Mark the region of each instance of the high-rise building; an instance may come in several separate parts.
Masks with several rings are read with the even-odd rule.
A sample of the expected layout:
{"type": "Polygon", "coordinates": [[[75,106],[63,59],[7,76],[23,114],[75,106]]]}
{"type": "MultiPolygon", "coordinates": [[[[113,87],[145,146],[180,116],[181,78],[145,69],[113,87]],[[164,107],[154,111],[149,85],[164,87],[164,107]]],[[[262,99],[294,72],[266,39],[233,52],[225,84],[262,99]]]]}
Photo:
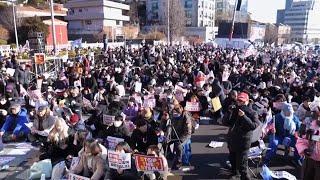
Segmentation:
{"type": "MultiPolygon", "coordinates": [[[[197,36],[205,41],[209,41],[209,40],[214,38],[215,16],[215,0],[180,0],[185,12],[185,17],[186,23],[185,34],[188,36],[197,36]]],[[[150,26],[162,26],[166,24],[167,0],[147,0],[146,4],[147,20],[147,24],[150,26]]],[[[173,9],[170,13],[176,13],[173,9]]]]}
{"type": "Polygon", "coordinates": [[[285,11],[284,24],[289,25],[291,28],[291,40],[306,43],[312,42],[316,42],[317,43],[320,39],[320,0],[293,0],[290,7],[289,5],[285,11]]]}
{"type": "Polygon", "coordinates": [[[122,29],[124,22],[128,22],[130,19],[127,14],[130,9],[129,5],[124,4],[124,0],[69,0],[65,5],[66,8],[68,8],[68,13],[66,18],[64,19],[68,21],[68,31],[71,36],[77,38],[81,37],[87,40],[92,39],[94,35],[99,34],[107,34],[108,37],[112,36],[113,39],[116,34],[121,34],[122,29]]]}
{"type": "MultiPolygon", "coordinates": [[[[233,17],[233,14],[236,0],[216,0],[216,11],[215,9],[216,17],[216,24],[219,24],[220,21],[231,21],[233,17]]],[[[248,11],[248,0],[242,0],[240,11],[237,11],[236,17],[235,21],[244,23],[248,22],[249,18],[248,11]]]]}

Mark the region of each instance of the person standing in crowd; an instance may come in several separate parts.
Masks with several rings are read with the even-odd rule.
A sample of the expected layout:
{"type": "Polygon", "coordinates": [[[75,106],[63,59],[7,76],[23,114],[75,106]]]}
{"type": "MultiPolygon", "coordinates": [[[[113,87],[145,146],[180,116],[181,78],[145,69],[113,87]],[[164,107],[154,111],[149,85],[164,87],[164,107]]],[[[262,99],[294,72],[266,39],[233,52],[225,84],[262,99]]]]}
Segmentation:
{"type": "Polygon", "coordinates": [[[55,121],[56,118],[49,113],[51,112],[50,109],[46,106],[40,106],[38,109],[33,121],[33,125],[31,128],[31,132],[28,136],[29,141],[33,143],[35,145],[46,143],[49,133],[52,129],[54,125],[55,121]]]}
{"type": "Polygon", "coordinates": [[[27,110],[23,108],[18,104],[15,103],[11,105],[10,109],[10,113],[6,118],[4,123],[0,131],[0,136],[3,140],[3,142],[7,142],[18,141],[24,140],[30,132],[30,130],[26,125],[25,123],[28,123],[27,112],[27,110]]]}
{"type": "Polygon", "coordinates": [[[247,180],[251,179],[247,172],[248,164],[248,152],[251,145],[251,141],[253,130],[255,130],[258,125],[258,117],[257,113],[248,106],[249,102],[249,94],[242,92],[237,95],[237,106],[233,108],[231,114],[230,119],[226,122],[229,127],[227,138],[228,145],[229,151],[229,159],[231,164],[232,172],[232,176],[237,176],[239,170],[241,176],[241,180],[247,180]]]}
{"type": "Polygon", "coordinates": [[[30,69],[27,69],[25,64],[21,64],[19,68],[17,68],[14,75],[16,84],[19,89],[19,93],[21,93],[20,86],[20,84],[23,88],[28,89],[29,84],[31,79],[31,74],[29,70],[30,69]]]}

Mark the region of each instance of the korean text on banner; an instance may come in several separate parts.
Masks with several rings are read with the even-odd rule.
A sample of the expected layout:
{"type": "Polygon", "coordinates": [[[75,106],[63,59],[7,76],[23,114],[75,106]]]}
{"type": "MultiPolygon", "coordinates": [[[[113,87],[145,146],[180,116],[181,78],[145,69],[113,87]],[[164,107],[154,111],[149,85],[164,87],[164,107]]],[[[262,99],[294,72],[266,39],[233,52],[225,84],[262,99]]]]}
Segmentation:
{"type": "Polygon", "coordinates": [[[123,169],[121,170],[131,169],[131,154],[129,153],[121,153],[113,151],[108,151],[108,157],[109,167],[112,169],[123,169]]]}
{"type": "Polygon", "coordinates": [[[191,112],[199,112],[200,111],[200,107],[199,102],[186,102],[186,105],[185,110],[191,112]]]}
{"type": "Polygon", "coordinates": [[[138,171],[151,172],[155,171],[162,172],[164,171],[164,168],[163,159],[159,157],[148,156],[144,155],[135,155],[135,160],[136,166],[138,171]]]}
{"type": "Polygon", "coordinates": [[[156,105],[156,99],[145,99],[144,101],[144,105],[142,105],[146,108],[150,107],[148,108],[154,108],[156,105]]]}
{"type": "Polygon", "coordinates": [[[123,138],[119,138],[110,136],[107,137],[108,145],[108,149],[113,150],[114,150],[117,144],[121,142],[124,142],[124,139],[123,138]]]}
{"type": "Polygon", "coordinates": [[[214,99],[213,97],[211,101],[213,110],[215,112],[219,111],[222,107],[219,97],[215,97],[214,99]]]}
{"type": "Polygon", "coordinates": [[[69,172],[68,179],[69,180],[90,180],[90,178],[85,177],[70,173],[69,172]]]}
{"type": "Polygon", "coordinates": [[[103,114],[103,124],[105,125],[109,125],[113,123],[115,119],[115,116],[112,116],[103,114]]]}

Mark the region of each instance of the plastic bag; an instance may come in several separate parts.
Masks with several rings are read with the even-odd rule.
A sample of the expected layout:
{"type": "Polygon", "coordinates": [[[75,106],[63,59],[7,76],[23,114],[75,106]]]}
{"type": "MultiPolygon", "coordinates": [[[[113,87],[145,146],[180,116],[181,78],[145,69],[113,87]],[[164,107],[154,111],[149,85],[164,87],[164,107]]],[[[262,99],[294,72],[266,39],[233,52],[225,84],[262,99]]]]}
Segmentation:
{"type": "Polygon", "coordinates": [[[30,174],[28,179],[39,179],[41,178],[41,174],[45,174],[46,179],[51,177],[52,170],[52,166],[51,161],[50,159],[46,159],[38,162],[35,162],[30,168],[30,174]]]}
{"type": "Polygon", "coordinates": [[[55,165],[52,170],[51,180],[59,180],[63,178],[66,167],[65,161],[61,161],[61,162],[55,165]]]}

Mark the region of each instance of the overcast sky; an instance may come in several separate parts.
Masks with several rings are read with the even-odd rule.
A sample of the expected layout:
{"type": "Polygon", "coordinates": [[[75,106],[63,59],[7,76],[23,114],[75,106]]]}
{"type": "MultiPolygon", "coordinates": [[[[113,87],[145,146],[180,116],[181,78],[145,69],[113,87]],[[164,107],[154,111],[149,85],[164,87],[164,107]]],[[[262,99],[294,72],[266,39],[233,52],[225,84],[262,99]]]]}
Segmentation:
{"type": "Polygon", "coordinates": [[[285,0],[248,0],[248,11],[252,13],[253,19],[259,21],[264,22],[275,23],[276,21],[277,9],[283,9],[285,6],[285,0]]]}

